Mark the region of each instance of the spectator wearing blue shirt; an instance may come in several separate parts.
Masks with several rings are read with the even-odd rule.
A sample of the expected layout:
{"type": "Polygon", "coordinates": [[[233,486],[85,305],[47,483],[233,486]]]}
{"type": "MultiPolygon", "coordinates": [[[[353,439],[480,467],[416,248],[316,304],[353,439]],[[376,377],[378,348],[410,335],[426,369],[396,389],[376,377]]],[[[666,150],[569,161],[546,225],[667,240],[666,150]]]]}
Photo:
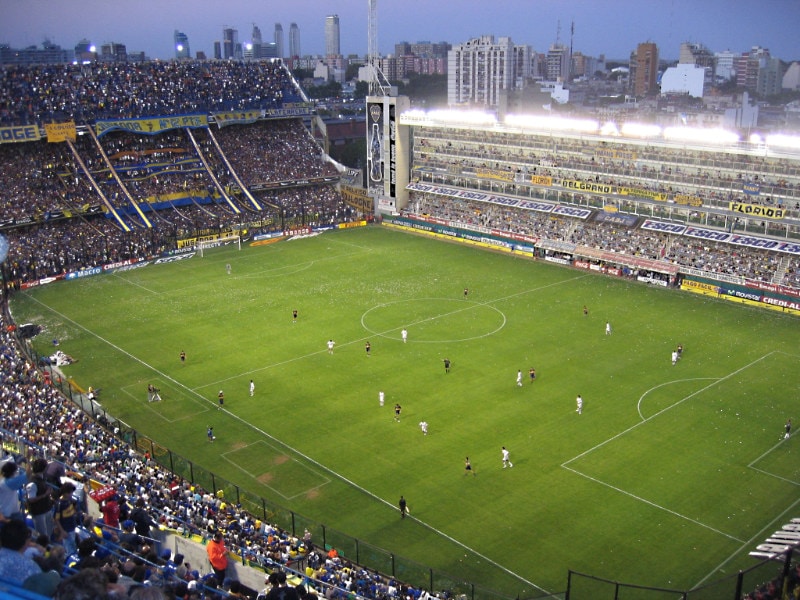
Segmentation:
{"type": "Polygon", "coordinates": [[[20,490],[27,484],[27,475],[24,471],[20,473],[18,465],[12,459],[2,464],[0,468],[0,475],[2,475],[2,480],[0,480],[0,522],[6,523],[10,520],[17,520],[24,521],[24,514],[22,511],[20,501],[20,490]]]}

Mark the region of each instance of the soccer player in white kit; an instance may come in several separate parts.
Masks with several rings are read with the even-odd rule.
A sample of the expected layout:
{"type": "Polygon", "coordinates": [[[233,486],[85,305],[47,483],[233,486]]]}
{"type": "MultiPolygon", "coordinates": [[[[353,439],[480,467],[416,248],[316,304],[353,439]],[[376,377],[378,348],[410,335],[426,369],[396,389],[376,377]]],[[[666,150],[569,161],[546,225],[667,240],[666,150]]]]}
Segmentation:
{"type": "Polygon", "coordinates": [[[419,422],[419,426],[423,434],[423,435],[427,435],[428,431],[428,423],[425,421],[419,422]]]}
{"type": "Polygon", "coordinates": [[[521,387],[523,385],[522,382],[522,371],[520,370],[519,369],[517,374],[516,381],[516,385],[521,387]]]}
{"type": "Polygon", "coordinates": [[[251,397],[254,396],[255,386],[254,382],[252,379],[250,380],[249,389],[250,395],[251,397]]]}
{"type": "Polygon", "coordinates": [[[607,335],[611,335],[612,331],[611,324],[607,320],[605,328],[605,334],[607,335]]]}
{"type": "Polygon", "coordinates": [[[401,336],[403,343],[406,343],[408,334],[407,330],[405,328],[401,330],[401,336]]]}
{"type": "Polygon", "coordinates": [[[328,340],[327,345],[328,352],[329,354],[333,354],[333,350],[335,345],[335,342],[331,339],[328,340]]]}
{"type": "Polygon", "coordinates": [[[513,467],[513,463],[511,463],[509,456],[509,451],[503,445],[502,450],[502,458],[503,468],[509,467],[509,468],[513,467]]]}
{"type": "Polygon", "coordinates": [[[672,365],[675,366],[678,360],[678,356],[679,356],[677,351],[673,351],[671,355],[672,365]]]}
{"type": "Polygon", "coordinates": [[[385,399],[385,395],[383,391],[379,391],[379,404],[380,406],[384,406],[385,399]]]}
{"type": "Polygon", "coordinates": [[[576,399],[576,404],[577,406],[576,411],[578,414],[582,414],[582,410],[583,402],[582,396],[579,394],[576,399]]]}

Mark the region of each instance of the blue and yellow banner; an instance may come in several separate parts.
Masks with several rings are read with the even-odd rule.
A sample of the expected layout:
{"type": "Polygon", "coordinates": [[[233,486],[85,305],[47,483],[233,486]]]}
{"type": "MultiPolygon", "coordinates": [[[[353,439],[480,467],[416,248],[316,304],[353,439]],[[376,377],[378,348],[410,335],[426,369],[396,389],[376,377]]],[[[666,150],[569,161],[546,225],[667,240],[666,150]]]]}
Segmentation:
{"type": "Polygon", "coordinates": [[[228,125],[241,124],[250,124],[255,122],[264,116],[264,111],[260,110],[250,110],[246,111],[222,112],[213,113],[214,119],[219,129],[228,125]]]}
{"type": "Polygon", "coordinates": [[[23,126],[0,127],[0,143],[12,143],[38,141],[41,137],[39,128],[35,125],[27,125],[23,126]]]}
{"type": "Polygon", "coordinates": [[[112,131],[119,130],[150,135],[155,135],[168,130],[180,128],[208,128],[208,115],[198,114],[196,115],[182,115],[166,117],[108,120],[95,122],[95,131],[98,137],[112,131]]]}

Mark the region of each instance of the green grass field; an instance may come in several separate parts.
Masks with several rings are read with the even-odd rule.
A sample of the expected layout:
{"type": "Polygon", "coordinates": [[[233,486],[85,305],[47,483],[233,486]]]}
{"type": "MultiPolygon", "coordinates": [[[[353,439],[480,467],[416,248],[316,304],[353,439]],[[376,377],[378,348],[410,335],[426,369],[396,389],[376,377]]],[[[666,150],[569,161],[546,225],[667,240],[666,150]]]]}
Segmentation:
{"type": "Polygon", "coordinates": [[[78,360],[65,370],[80,386],[100,388],[103,408],[159,443],[259,495],[363,541],[513,597],[565,590],[568,569],[643,585],[684,589],[728,575],[755,562],[746,554],[784,522],[797,515],[800,455],[796,440],[780,441],[787,417],[799,423],[800,323],[793,317],[374,227],[263,246],[210,250],[205,257],[48,286],[17,295],[11,308],[18,323],[33,321],[46,326],[35,345],[44,354],[54,336],[78,360]],[[164,402],[147,404],[146,384],[160,386],[164,402]],[[407,498],[412,518],[401,521],[396,505],[401,493],[407,498]],[[510,449],[514,468],[502,470],[501,445],[510,449]],[[669,354],[681,342],[684,358],[672,367],[669,354]],[[463,465],[468,454],[476,476],[465,476],[463,465]],[[402,404],[401,423],[392,420],[394,403],[402,404]],[[206,426],[214,425],[216,443],[206,441],[206,426]],[[583,414],[576,414],[576,395],[584,397],[583,414]],[[224,411],[217,407],[218,390],[225,391],[224,411]],[[423,419],[430,424],[427,437],[417,427],[423,419]],[[337,342],[332,356],[325,349],[328,338],[337,342]],[[528,382],[528,368],[536,367],[537,381],[528,382]],[[523,370],[523,387],[515,385],[517,370],[523,370]],[[386,392],[386,406],[379,407],[378,391],[386,392]],[[604,335],[606,319],[613,324],[613,335],[604,335]],[[404,326],[410,332],[406,345],[399,338],[404,326]],[[443,358],[452,360],[451,373],[445,374],[443,358]]]}

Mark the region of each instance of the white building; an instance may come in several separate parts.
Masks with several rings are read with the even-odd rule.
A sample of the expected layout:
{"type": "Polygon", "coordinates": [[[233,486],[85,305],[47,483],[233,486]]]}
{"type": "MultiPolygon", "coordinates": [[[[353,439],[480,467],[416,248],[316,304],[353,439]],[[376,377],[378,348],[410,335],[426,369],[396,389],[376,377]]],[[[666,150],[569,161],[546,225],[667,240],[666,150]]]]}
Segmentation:
{"type": "Polygon", "coordinates": [[[486,35],[453,47],[448,53],[448,105],[469,105],[490,108],[498,107],[502,90],[521,89],[525,80],[530,76],[531,52],[529,46],[515,46],[510,37],[501,37],[496,42],[494,36],[486,35]]]}
{"type": "Polygon", "coordinates": [[[794,61],[789,67],[783,77],[782,82],[782,89],[787,90],[800,91],[800,62],[794,61]]]}
{"type": "Polygon", "coordinates": [[[716,71],[717,79],[724,81],[735,77],[734,60],[737,55],[729,50],[724,50],[726,51],[714,53],[717,60],[716,71]]]}
{"type": "Polygon", "coordinates": [[[674,67],[668,68],[663,74],[661,80],[661,94],[687,94],[692,97],[702,98],[704,91],[704,84],[707,69],[694,64],[679,63],[674,67]]]}

